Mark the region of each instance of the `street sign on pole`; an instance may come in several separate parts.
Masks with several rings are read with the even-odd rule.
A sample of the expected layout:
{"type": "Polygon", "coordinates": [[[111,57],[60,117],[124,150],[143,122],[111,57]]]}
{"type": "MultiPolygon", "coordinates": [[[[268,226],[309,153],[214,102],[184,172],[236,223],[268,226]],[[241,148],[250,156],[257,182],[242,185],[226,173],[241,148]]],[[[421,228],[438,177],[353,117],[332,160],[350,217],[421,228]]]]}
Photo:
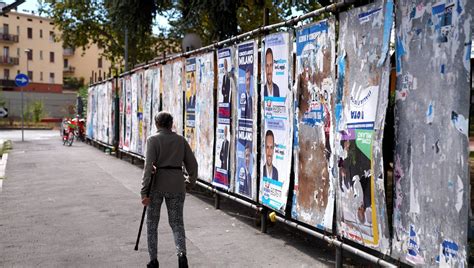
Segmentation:
{"type": "MultiPolygon", "coordinates": [[[[22,140],[23,143],[24,139],[24,120],[23,101],[24,97],[23,94],[23,87],[27,86],[29,84],[29,80],[28,76],[22,73],[20,73],[16,75],[15,79],[15,83],[21,90],[21,118],[22,140]]],[[[28,71],[28,59],[27,61],[27,73],[28,71]]]]}
{"type": "Polygon", "coordinates": [[[4,118],[8,117],[8,109],[4,107],[0,107],[0,118],[4,118]]]}
{"type": "Polygon", "coordinates": [[[29,80],[28,76],[22,73],[20,73],[16,75],[15,80],[15,84],[19,87],[24,87],[28,85],[29,84],[29,80]]]}

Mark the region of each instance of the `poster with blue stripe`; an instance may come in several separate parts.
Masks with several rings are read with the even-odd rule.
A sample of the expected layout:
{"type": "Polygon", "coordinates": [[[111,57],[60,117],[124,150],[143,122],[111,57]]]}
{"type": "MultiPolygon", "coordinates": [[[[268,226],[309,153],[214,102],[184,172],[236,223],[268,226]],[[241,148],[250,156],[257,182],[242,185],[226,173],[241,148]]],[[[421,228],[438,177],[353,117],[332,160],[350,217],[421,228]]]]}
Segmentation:
{"type": "Polygon", "coordinates": [[[256,108],[257,100],[256,82],[257,66],[257,46],[255,40],[237,45],[238,82],[237,85],[237,101],[234,106],[236,111],[232,117],[236,119],[235,152],[236,165],[235,178],[235,188],[234,192],[256,201],[257,177],[257,163],[256,159],[257,151],[257,126],[256,122],[257,116],[256,108]]]}
{"type": "Polygon", "coordinates": [[[285,213],[290,181],[291,160],[292,148],[292,93],[290,89],[291,74],[290,67],[290,52],[291,46],[289,33],[276,33],[265,37],[265,45],[262,54],[262,80],[264,84],[261,88],[262,104],[262,140],[263,148],[262,148],[260,192],[260,202],[264,205],[283,214],[285,213]]]}

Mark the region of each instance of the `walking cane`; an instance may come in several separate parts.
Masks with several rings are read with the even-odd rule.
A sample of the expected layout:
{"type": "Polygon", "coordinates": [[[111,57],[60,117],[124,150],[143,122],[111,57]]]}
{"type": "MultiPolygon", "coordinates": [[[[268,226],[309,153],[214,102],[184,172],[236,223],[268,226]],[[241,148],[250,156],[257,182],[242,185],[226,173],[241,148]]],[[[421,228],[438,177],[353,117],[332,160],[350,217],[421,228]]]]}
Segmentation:
{"type": "MultiPolygon", "coordinates": [[[[137,251],[138,251],[138,247],[142,229],[145,216],[146,212],[147,206],[144,206],[142,214],[141,221],[139,228],[138,234],[134,250],[137,251]]],[[[150,186],[146,194],[147,199],[150,195],[150,192],[153,184],[154,178],[156,171],[156,166],[154,162],[153,163],[153,170],[151,179],[150,186]]]]}

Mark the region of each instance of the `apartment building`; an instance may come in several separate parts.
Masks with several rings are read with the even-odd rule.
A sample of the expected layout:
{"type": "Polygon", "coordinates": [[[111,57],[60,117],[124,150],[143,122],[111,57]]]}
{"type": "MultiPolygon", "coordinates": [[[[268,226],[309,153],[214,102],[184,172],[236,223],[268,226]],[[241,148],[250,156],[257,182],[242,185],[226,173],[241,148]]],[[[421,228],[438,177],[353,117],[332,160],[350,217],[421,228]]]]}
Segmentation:
{"type": "Polygon", "coordinates": [[[83,78],[85,83],[88,83],[93,72],[102,74],[109,71],[110,63],[100,56],[100,50],[95,44],[86,50],[63,48],[62,42],[57,40],[60,34],[54,27],[53,23],[50,19],[31,14],[12,11],[0,17],[0,90],[7,91],[19,91],[14,82],[15,76],[19,73],[26,73],[30,79],[30,84],[23,90],[32,92],[61,93],[63,89],[63,77],[83,78]]]}

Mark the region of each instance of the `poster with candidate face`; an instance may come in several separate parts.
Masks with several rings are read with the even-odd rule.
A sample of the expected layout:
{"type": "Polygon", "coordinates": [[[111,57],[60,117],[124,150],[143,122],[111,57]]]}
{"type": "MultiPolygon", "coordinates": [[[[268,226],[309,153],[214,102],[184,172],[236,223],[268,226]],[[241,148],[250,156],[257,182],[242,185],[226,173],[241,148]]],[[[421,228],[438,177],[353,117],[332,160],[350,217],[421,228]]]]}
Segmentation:
{"type": "Polygon", "coordinates": [[[217,122],[214,167],[214,175],[212,184],[223,189],[227,190],[232,186],[231,177],[232,179],[231,173],[233,169],[233,163],[230,152],[233,151],[232,139],[233,137],[232,118],[232,101],[234,97],[237,77],[234,59],[235,47],[230,47],[218,50],[217,55],[217,70],[218,74],[217,79],[217,122]]]}
{"type": "Polygon", "coordinates": [[[235,149],[236,168],[234,173],[235,179],[235,183],[234,192],[245,197],[256,200],[257,196],[257,123],[257,104],[258,100],[256,82],[256,78],[258,65],[257,56],[257,44],[254,40],[237,45],[237,89],[236,100],[234,103],[234,110],[237,112],[232,116],[235,120],[234,125],[236,130],[235,139],[235,149]]]}
{"type": "Polygon", "coordinates": [[[338,181],[336,186],[337,196],[337,216],[338,232],[341,236],[385,253],[389,251],[389,234],[385,200],[384,179],[382,152],[383,127],[387,103],[389,74],[390,70],[388,51],[388,47],[392,25],[393,1],[377,1],[372,4],[350,10],[340,14],[338,66],[338,81],[336,95],[335,111],[337,132],[335,142],[337,162],[336,170],[338,181]]]}
{"type": "Polygon", "coordinates": [[[161,80],[161,68],[159,67],[155,67],[157,68],[153,68],[149,69],[150,73],[149,82],[150,93],[152,102],[151,104],[150,129],[149,136],[155,134],[157,131],[156,125],[154,119],[155,115],[157,115],[160,111],[161,100],[160,96],[161,92],[160,90],[161,80]]]}
{"type": "Polygon", "coordinates": [[[185,73],[185,137],[191,148],[195,153],[196,141],[195,124],[195,120],[196,112],[195,114],[196,102],[196,58],[190,58],[186,60],[185,73]]]}
{"type": "Polygon", "coordinates": [[[215,130],[214,123],[214,69],[214,52],[196,56],[196,129],[196,154],[199,167],[198,172],[198,178],[209,183],[212,183],[213,173],[213,166],[214,134],[215,130]]]}
{"type": "Polygon", "coordinates": [[[291,45],[289,33],[276,33],[265,37],[262,53],[262,67],[263,85],[261,89],[262,103],[262,148],[260,192],[260,202],[264,205],[283,214],[285,213],[290,181],[290,176],[292,152],[292,141],[293,136],[292,129],[293,124],[292,117],[293,112],[292,108],[293,94],[289,87],[291,79],[290,64],[291,56],[290,58],[291,45]]]}
{"type": "Polygon", "coordinates": [[[335,20],[333,18],[303,27],[297,30],[296,41],[296,102],[295,113],[296,118],[294,150],[294,170],[295,174],[294,195],[291,214],[294,219],[327,231],[332,231],[335,193],[334,188],[334,177],[332,171],[334,160],[334,136],[335,132],[333,111],[335,88],[335,20]]]}

